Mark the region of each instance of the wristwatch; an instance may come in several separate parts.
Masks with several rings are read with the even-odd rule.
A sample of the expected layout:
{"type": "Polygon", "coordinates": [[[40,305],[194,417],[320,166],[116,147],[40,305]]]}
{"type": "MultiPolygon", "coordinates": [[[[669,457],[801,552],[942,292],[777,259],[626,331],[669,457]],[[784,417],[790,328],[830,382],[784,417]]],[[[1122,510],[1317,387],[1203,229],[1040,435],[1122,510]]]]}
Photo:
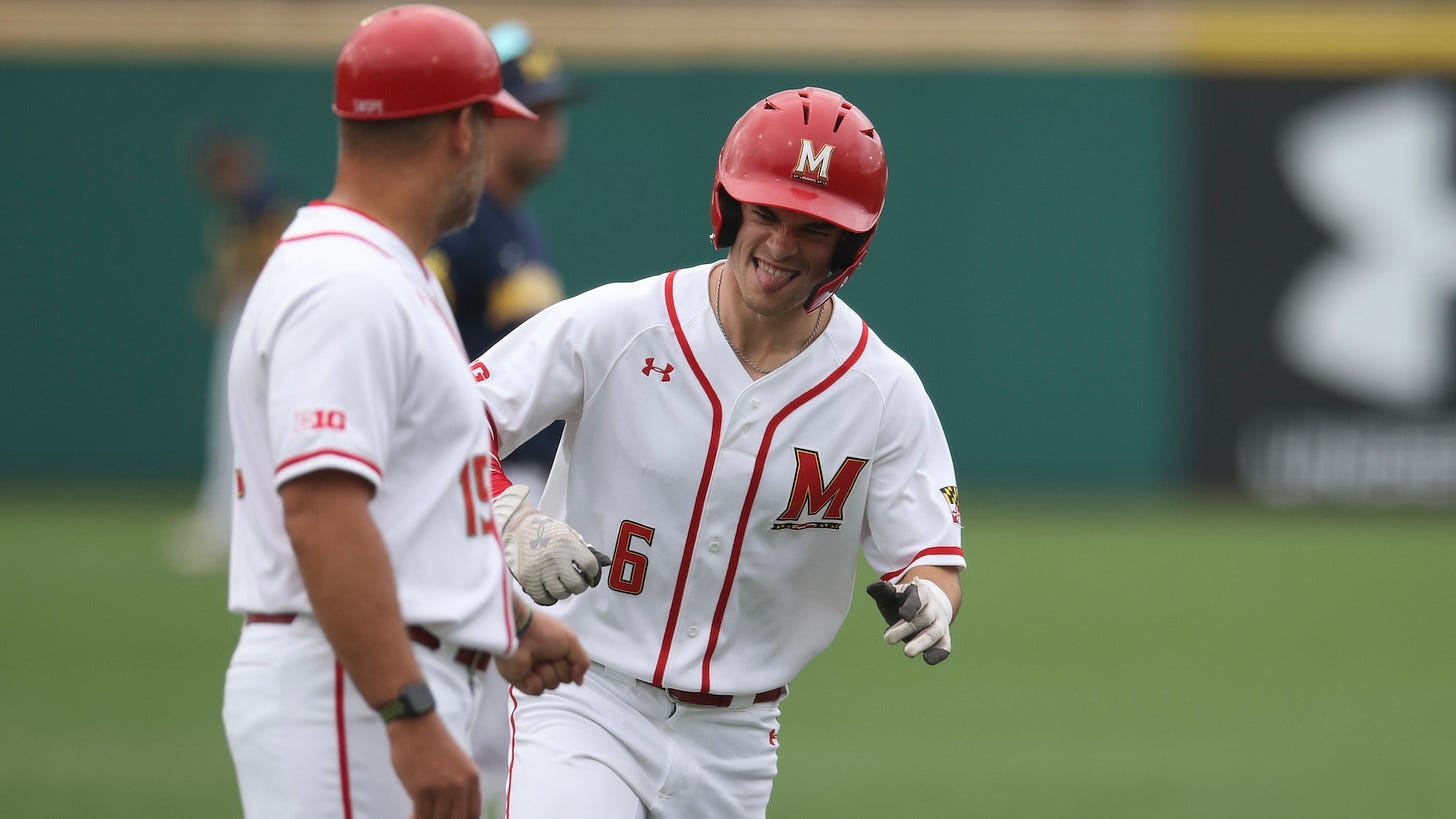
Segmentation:
{"type": "Polygon", "coordinates": [[[434,712],[436,704],[428,685],[424,682],[416,682],[404,686],[397,697],[375,708],[385,722],[388,723],[399,719],[419,717],[434,712]]]}

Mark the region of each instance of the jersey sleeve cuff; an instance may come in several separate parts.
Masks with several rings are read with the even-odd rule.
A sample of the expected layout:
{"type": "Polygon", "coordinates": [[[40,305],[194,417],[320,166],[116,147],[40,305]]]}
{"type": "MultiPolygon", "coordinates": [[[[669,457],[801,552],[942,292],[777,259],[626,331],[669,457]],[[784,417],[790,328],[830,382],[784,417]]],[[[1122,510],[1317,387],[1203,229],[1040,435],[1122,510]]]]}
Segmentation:
{"type": "Polygon", "coordinates": [[[946,545],[930,547],[921,551],[914,556],[909,563],[902,567],[880,575],[880,579],[889,582],[896,582],[906,574],[912,567],[929,565],[959,567],[964,568],[966,564],[962,548],[958,546],[946,545]]]}
{"type": "Polygon", "coordinates": [[[377,488],[382,479],[382,470],[372,461],[362,456],[341,450],[331,449],[322,449],[299,454],[283,461],[275,469],[274,484],[276,488],[291,480],[313,472],[325,469],[335,469],[358,475],[377,488]]]}

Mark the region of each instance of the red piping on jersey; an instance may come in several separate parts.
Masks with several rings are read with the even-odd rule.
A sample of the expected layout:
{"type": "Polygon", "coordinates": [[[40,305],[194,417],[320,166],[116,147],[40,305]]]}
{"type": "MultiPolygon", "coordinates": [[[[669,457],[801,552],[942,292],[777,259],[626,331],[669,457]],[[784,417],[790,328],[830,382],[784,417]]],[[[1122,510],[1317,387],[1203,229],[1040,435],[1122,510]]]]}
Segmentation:
{"type": "Polygon", "coordinates": [[[499,493],[496,489],[497,485],[502,490],[513,485],[513,481],[504,473],[499,453],[499,434],[497,425],[486,402],[482,400],[482,410],[487,421],[490,434],[490,486],[493,497],[499,493]]]}
{"type": "Polygon", "coordinates": [[[352,801],[349,774],[345,712],[345,704],[344,671],[341,664],[336,661],[334,665],[335,671],[335,709],[337,744],[340,778],[340,790],[344,819],[352,819],[352,801]]]}
{"type": "Polygon", "coordinates": [[[518,707],[518,703],[515,693],[515,687],[508,685],[507,692],[511,705],[509,718],[510,738],[507,771],[507,781],[504,797],[504,809],[505,819],[509,819],[511,811],[512,776],[516,751],[516,711],[518,707]]]}
{"type": "MultiPolygon", "coordinates": [[[[482,407],[491,435],[489,459],[488,487],[493,500],[502,491],[513,484],[504,473],[498,453],[498,434],[494,420],[483,400],[482,407]]],[[[508,579],[511,575],[508,569],[502,575],[502,596],[505,621],[508,625],[507,634],[507,648],[503,653],[508,654],[515,650],[516,640],[515,632],[516,625],[512,609],[513,590],[508,579]]],[[[502,523],[495,517],[493,506],[490,529],[500,553],[502,566],[506,565],[503,543],[500,527],[502,523]]]]}
{"type": "MultiPolygon", "coordinates": [[[[503,471],[498,454],[498,434],[494,419],[484,401],[481,404],[491,434],[489,460],[488,488],[493,499],[499,494],[498,487],[502,490],[513,484],[503,471]]],[[[504,613],[504,621],[508,624],[507,635],[507,647],[503,654],[509,654],[515,650],[515,624],[511,604],[513,593],[509,579],[510,571],[502,572],[502,594],[504,613]]],[[[502,566],[506,565],[502,537],[500,531],[500,523],[496,518],[492,506],[491,532],[500,551],[502,566]]]]}
{"type": "Polygon", "coordinates": [[[308,203],[310,207],[334,207],[346,210],[356,214],[388,230],[390,229],[373,216],[363,211],[353,207],[329,200],[312,200],[308,203]]]}
{"type": "Polygon", "coordinates": [[[499,456],[499,439],[500,437],[497,424],[486,402],[482,400],[482,409],[488,423],[491,434],[491,454],[494,460],[498,463],[500,459],[499,456]]]}
{"type": "Polygon", "coordinates": [[[772,440],[777,427],[789,415],[826,390],[844,376],[857,362],[866,348],[869,335],[868,325],[862,321],[860,338],[855,348],[842,364],[823,380],[784,406],[767,424],[757,455],[735,534],[733,545],[721,594],[714,616],[702,667],[702,691],[711,692],[710,664],[717,644],[745,538],[745,534],[753,504],[772,440]]]}
{"type": "Polygon", "coordinates": [[[916,562],[925,557],[943,555],[953,555],[965,559],[962,547],[948,545],[931,547],[917,553],[907,565],[897,570],[881,575],[880,579],[886,581],[898,578],[910,570],[916,562]]]}
{"type": "Polygon", "coordinates": [[[371,461],[359,455],[336,449],[322,449],[305,453],[286,460],[278,465],[275,470],[275,475],[283,471],[290,466],[309,459],[329,455],[333,455],[353,460],[366,466],[382,479],[382,470],[371,461]]]}
{"type": "Polygon", "coordinates": [[[462,337],[459,332],[458,327],[453,318],[447,315],[440,309],[438,304],[432,299],[429,304],[446,325],[447,329],[451,334],[453,339],[457,342],[457,347],[465,360],[469,361],[469,356],[464,346],[462,337]]]}
{"type": "MultiPolygon", "coordinates": [[[[368,213],[346,205],[326,200],[311,200],[308,205],[312,207],[334,207],[346,210],[356,214],[378,225],[398,238],[398,234],[393,230],[368,213]]],[[[431,275],[421,259],[415,259],[423,275],[427,280],[431,275]]],[[[373,243],[361,237],[354,236],[372,245],[373,243]]],[[[309,238],[313,236],[326,234],[311,234],[311,236],[295,238],[309,238]]],[[[355,234],[338,234],[353,236],[355,234]]]]}
{"type": "Polygon", "coordinates": [[[470,358],[463,344],[463,339],[453,318],[445,313],[434,299],[424,294],[418,294],[422,301],[426,302],[445,325],[451,335],[464,359],[469,362],[470,358]]]}
{"type": "Polygon", "coordinates": [[[490,458],[490,466],[489,473],[490,485],[493,497],[497,496],[506,489],[514,485],[512,480],[504,473],[502,464],[496,452],[492,451],[490,458]]]}
{"type": "Polygon", "coordinates": [[[317,232],[288,237],[279,240],[278,245],[318,238],[329,237],[338,237],[351,238],[364,243],[387,258],[394,258],[388,252],[370,240],[357,234],[341,231],[321,231],[317,232]]]}
{"type": "MultiPolygon", "coordinates": [[[[341,237],[354,239],[364,243],[387,258],[393,260],[394,256],[370,240],[357,234],[341,231],[323,231],[280,239],[277,245],[317,238],[330,237],[341,237]]],[[[444,322],[464,357],[469,358],[465,350],[462,339],[455,321],[444,313],[433,299],[425,298],[429,305],[444,322]]],[[[423,263],[415,259],[427,282],[430,275],[423,263]]]]}
{"type": "Polygon", "coordinates": [[[675,270],[668,275],[664,292],[666,307],[674,333],[690,368],[701,385],[712,408],[712,420],[708,447],[692,514],[685,538],[684,549],[652,684],[662,688],[672,639],[680,612],[693,553],[719,446],[719,441],[722,425],[722,406],[711,385],[692,352],[682,327],[675,305],[673,291],[675,278],[679,271],[675,270]]]}

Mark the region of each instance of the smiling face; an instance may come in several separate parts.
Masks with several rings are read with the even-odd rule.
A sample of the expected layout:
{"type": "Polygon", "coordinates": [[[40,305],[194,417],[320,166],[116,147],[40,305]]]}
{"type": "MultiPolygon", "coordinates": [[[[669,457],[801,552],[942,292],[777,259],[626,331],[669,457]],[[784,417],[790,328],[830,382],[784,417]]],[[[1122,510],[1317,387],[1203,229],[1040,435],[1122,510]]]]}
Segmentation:
{"type": "Polygon", "coordinates": [[[750,310],[764,317],[803,314],[803,305],[813,290],[829,276],[831,258],[843,231],[839,227],[791,210],[741,202],[742,222],[729,253],[728,265],[743,301],[750,310]]]}

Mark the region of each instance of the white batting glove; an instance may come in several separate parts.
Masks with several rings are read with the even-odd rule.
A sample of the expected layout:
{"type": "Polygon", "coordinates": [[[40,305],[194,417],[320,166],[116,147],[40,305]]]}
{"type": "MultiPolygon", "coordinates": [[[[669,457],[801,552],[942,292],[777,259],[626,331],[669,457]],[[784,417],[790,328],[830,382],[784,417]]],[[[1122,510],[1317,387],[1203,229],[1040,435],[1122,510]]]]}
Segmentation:
{"type": "Polygon", "coordinates": [[[874,600],[889,627],[884,634],[884,641],[889,644],[905,641],[904,652],[906,657],[922,656],[927,665],[935,665],[947,659],[951,651],[950,625],[952,616],[952,608],[948,597],[937,584],[922,578],[916,578],[909,583],[896,585],[881,580],[865,589],[874,600]]]}
{"type": "Polygon", "coordinates": [[[495,516],[499,525],[508,567],[528,596],[539,605],[547,606],[598,585],[604,567],[610,564],[610,559],[593,548],[569,525],[545,515],[525,501],[528,490],[526,486],[512,485],[496,496],[493,503],[495,516]]]}

